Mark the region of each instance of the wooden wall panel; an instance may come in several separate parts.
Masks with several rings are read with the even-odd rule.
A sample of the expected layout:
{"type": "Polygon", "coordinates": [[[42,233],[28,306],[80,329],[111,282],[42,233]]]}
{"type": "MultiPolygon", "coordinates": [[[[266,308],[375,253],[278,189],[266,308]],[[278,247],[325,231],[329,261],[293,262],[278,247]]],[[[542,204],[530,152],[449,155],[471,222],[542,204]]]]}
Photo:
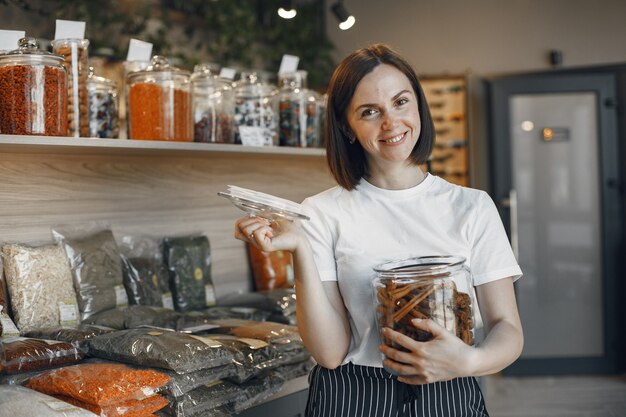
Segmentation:
{"type": "Polygon", "coordinates": [[[232,238],[234,220],[243,214],[228,201],[216,195],[231,184],[266,192],[298,202],[308,196],[335,185],[326,167],[325,157],[317,155],[264,154],[217,152],[201,152],[196,156],[187,152],[158,153],[141,156],[137,150],[129,150],[130,155],[83,151],[65,155],[61,152],[43,153],[0,151],[0,242],[46,243],[52,241],[51,226],[65,224],[79,224],[91,221],[103,221],[109,223],[117,237],[127,234],[145,234],[157,236],[202,232],[208,235],[212,244],[213,276],[218,296],[231,292],[249,289],[249,271],[244,244],[232,238]]]}

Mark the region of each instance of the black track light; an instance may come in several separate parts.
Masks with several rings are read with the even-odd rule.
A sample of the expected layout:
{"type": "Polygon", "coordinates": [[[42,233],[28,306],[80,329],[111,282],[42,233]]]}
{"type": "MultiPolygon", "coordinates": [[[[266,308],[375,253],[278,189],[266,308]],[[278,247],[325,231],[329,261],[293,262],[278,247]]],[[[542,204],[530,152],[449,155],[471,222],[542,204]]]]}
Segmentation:
{"type": "Polygon", "coordinates": [[[344,7],[342,1],[338,1],[330,8],[338,20],[339,22],[339,28],[342,30],[346,30],[351,28],[354,24],[356,20],[344,7]]]}
{"type": "Polygon", "coordinates": [[[277,12],[280,17],[286,19],[291,19],[296,16],[297,12],[295,8],[293,6],[293,2],[290,0],[286,0],[282,1],[281,6],[278,10],[277,12]]]}

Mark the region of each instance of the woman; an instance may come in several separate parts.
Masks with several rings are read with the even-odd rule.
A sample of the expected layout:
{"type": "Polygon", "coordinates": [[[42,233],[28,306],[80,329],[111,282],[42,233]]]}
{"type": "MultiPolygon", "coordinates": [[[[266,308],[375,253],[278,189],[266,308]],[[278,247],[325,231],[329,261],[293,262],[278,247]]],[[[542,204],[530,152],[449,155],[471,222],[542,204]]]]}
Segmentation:
{"type": "Polygon", "coordinates": [[[418,165],[428,159],[434,140],[434,127],[422,89],[414,71],[406,61],[387,46],[377,44],[357,51],[346,57],[334,72],[329,86],[326,133],[328,162],[331,172],[339,185],[305,200],[303,204],[311,220],[300,224],[283,221],[271,223],[258,217],[245,217],[237,220],[234,237],[253,244],[264,251],[288,250],[293,253],[296,285],[298,326],[305,344],[318,364],[311,372],[307,416],[488,416],[476,377],[501,371],[519,356],[524,342],[512,282],[521,275],[494,204],[485,192],[453,185],[421,170],[418,165]],[[383,329],[385,338],[405,348],[403,352],[381,344],[376,329],[372,290],[373,267],[386,261],[426,255],[457,255],[466,257],[486,331],[485,340],[478,346],[469,346],[431,320],[413,321],[414,326],[433,335],[432,341],[418,342],[388,328],[383,329]]]}

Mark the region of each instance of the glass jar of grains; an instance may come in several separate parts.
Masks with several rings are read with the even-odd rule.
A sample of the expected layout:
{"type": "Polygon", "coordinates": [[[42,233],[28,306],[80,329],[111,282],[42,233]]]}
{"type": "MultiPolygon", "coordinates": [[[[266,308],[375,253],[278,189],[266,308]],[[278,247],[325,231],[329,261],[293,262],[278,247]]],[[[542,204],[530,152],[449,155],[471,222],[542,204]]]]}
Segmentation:
{"type": "Polygon", "coordinates": [[[153,57],[150,66],[144,70],[128,73],[126,87],[128,123],[128,139],[146,140],[193,141],[191,113],[190,73],[169,65],[167,58],[158,55],[153,57]]]}
{"type": "Polygon", "coordinates": [[[22,38],[19,43],[19,48],[6,54],[0,55],[0,134],[27,135],[66,136],[68,132],[67,101],[67,76],[63,57],[39,49],[39,44],[35,38],[22,38]]]}
{"type": "MultiPolygon", "coordinates": [[[[474,345],[473,290],[470,284],[470,271],[465,265],[465,258],[456,256],[426,256],[385,263],[375,267],[376,277],[373,282],[374,288],[378,331],[385,327],[390,328],[418,341],[426,341],[431,339],[432,335],[413,326],[411,322],[414,318],[431,319],[470,345],[474,345]]],[[[381,335],[382,342],[403,351],[402,347],[396,346],[381,335]]]]}

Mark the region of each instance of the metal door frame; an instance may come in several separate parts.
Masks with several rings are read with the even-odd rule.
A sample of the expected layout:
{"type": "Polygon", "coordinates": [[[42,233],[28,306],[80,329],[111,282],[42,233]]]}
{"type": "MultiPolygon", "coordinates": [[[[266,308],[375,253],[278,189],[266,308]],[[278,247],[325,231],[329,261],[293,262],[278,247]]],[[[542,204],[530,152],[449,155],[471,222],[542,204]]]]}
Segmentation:
{"type": "Polygon", "coordinates": [[[509,97],[515,94],[530,94],[585,92],[596,92],[598,115],[599,188],[600,200],[603,284],[602,288],[604,325],[604,356],[597,358],[588,357],[574,358],[543,358],[519,359],[503,372],[510,375],[539,374],[587,374],[592,373],[609,374],[618,372],[620,339],[618,314],[619,296],[619,263],[623,261],[624,254],[620,254],[622,231],[619,160],[619,147],[617,131],[616,92],[616,76],[611,72],[578,73],[542,73],[505,77],[489,81],[487,85],[489,96],[489,111],[491,179],[492,194],[509,235],[510,231],[509,211],[499,203],[507,198],[512,187],[509,97]]]}

